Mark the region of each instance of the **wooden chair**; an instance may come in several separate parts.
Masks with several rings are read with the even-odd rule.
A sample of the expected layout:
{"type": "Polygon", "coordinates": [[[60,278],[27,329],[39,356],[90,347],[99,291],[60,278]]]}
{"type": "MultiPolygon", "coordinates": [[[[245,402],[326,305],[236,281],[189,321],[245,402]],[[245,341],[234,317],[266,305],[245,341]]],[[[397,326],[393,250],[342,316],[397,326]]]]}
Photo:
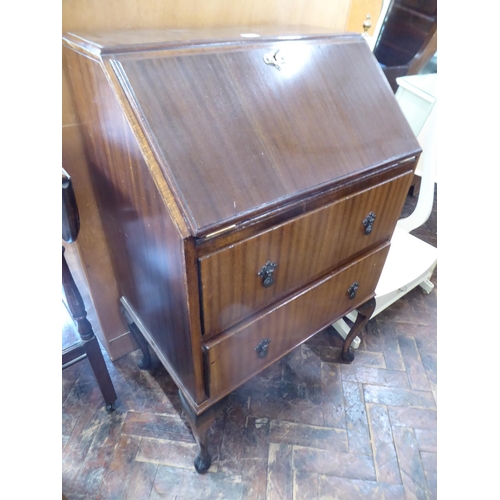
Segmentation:
{"type": "MultiPolygon", "coordinates": [[[[93,331],[92,325],[87,318],[87,314],[82,297],[75,283],[64,254],[65,250],[63,245],[62,250],[62,282],[67,301],[67,304],[73,318],[76,322],[81,340],[62,351],[62,366],[63,370],[84,359],[88,359],[102,393],[106,406],[106,412],[111,413],[115,408],[115,403],[117,396],[103,357],[98,341],[93,331]]],[[[68,243],[74,242],[78,236],[80,225],[78,209],[71,179],[63,168],[62,173],[62,239],[68,243]]]]}

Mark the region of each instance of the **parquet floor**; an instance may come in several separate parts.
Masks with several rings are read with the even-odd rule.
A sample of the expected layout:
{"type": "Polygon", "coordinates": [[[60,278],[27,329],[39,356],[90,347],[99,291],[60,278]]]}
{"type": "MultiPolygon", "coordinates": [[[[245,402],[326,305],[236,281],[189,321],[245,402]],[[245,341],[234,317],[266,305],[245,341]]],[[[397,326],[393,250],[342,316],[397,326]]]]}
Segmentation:
{"type": "MultiPolygon", "coordinates": [[[[63,437],[62,490],[67,499],[183,499],[270,499],[294,500],[333,499],[435,499],[437,490],[436,439],[437,408],[437,372],[436,287],[430,295],[424,295],[418,287],[368,323],[354,361],[351,365],[338,363],[341,339],[330,327],[231,394],[224,410],[211,428],[210,447],[213,463],[207,475],[199,476],[191,465],[197,448],[183,418],[175,385],[157,359],[151,372],[142,372],[136,366],[138,352],[132,353],[112,363],[106,359],[118,396],[115,413],[108,415],[87,361],[83,361],[63,372],[62,397],[63,437]]],[[[436,246],[436,202],[430,220],[413,234],[436,246]]],[[[403,214],[411,213],[416,199],[408,198],[403,214]]],[[[437,286],[436,271],[432,280],[437,286]]]]}

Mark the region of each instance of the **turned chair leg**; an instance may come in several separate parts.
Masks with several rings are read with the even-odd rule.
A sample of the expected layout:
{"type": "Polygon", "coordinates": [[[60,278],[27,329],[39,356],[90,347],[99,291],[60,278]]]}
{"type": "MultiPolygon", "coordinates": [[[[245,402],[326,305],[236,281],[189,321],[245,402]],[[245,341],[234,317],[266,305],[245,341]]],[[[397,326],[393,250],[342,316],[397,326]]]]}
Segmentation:
{"type": "Polygon", "coordinates": [[[182,405],[193,434],[199,448],[198,453],[194,461],[194,467],[199,474],[205,474],[210,468],[212,459],[208,451],[207,440],[207,435],[210,427],[217,416],[225,406],[226,402],[226,398],[220,401],[200,415],[196,415],[192,408],[190,407],[180,389],[179,394],[182,405]]]}
{"type": "Polygon", "coordinates": [[[62,282],[71,314],[78,326],[78,331],[81,338],[84,349],[106,404],[106,411],[109,413],[114,411],[117,397],[114,387],[107,368],[97,339],[93,331],[91,324],[88,319],[83,300],[74,280],[66,261],[64,253],[65,249],[63,245],[62,250],[62,282]]]}
{"type": "Polygon", "coordinates": [[[362,329],[368,321],[375,310],[376,302],[375,298],[373,298],[368,301],[357,308],[358,315],[355,322],[346,338],[345,338],[341,354],[342,361],[349,363],[353,361],[354,357],[354,353],[350,349],[351,344],[356,337],[359,336],[362,329]]]}

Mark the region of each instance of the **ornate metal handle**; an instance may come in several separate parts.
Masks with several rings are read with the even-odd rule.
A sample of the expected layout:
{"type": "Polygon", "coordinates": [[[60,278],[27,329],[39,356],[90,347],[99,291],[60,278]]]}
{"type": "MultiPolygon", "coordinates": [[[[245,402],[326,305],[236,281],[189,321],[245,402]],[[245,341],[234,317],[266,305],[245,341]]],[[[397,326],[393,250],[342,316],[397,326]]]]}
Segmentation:
{"type": "Polygon", "coordinates": [[[262,268],[257,274],[257,275],[263,279],[262,284],[265,287],[269,287],[273,285],[274,284],[274,280],[273,273],[275,269],[277,266],[277,264],[269,261],[267,261],[265,265],[262,268]]]}
{"type": "Polygon", "coordinates": [[[370,212],[367,216],[363,221],[363,224],[365,228],[365,235],[369,235],[372,231],[374,222],[376,217],[376,215],[374,212],[370,212]]]}
{"type": "Polygon", "coordinates": [[[269,339],[263,339],[257,346],[255,349],[259,358],[264,358],[267,356],[268,352],[268,347],[271,340],[269,339]]]}
{"type": "Polygon", "coordinates": [[[278,70],[281,70],[286,61],[282,55],[279,55],[279,50],[278,50],[274,53],[269,53],[265,54],[263,59],[266,64],[275,66],[278,70]]]}
{"type": "Polygon", "coordinates": [[[359,283],[358,282],[354,282],[348,289],[347,292],[349,296],[349,299],[354,299],[356,295],[357,291],[359,287],[359,283]]]}

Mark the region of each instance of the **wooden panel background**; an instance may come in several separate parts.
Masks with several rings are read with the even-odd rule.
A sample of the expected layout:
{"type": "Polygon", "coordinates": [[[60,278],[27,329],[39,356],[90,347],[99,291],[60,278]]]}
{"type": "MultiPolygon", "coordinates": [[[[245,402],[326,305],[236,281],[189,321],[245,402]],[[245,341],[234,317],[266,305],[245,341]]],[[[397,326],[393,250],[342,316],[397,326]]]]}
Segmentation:
{"type": "MultiPolygon", "coordinates": [[[[241,0],[237,2],[231,0],[141,0],[62,0],[62,32],[73,31],[106,31],[115,29],[206,27],[238,25],[267,25],[271,24],[324,26],[333,30],[362,32],[362,23],[368,12],[375,27],[382,0],[241,0]]],[[[73,179],[81,218],[81,231],[77,243],[101,328],[95,329],[102,332],[100,339],[113,360],[133,350],[135,346],[119,314],[117,285],[113,275],[111,264],[91,185],[76,111],[66,68],[66,62],[63,57],[63,81],[62,90],[63,108],[62,119],[63,165],[73,179]]]]}
{"type": "Polygon", "coordinates": [[[345,30],[362,33],[364,28],[362,26],[366,18],[367,14],[370,14],[372,26],[368,31],[369,34],[373,36],[375,28],[377,24],[382,6],[383,0],[352,0],[347,20],[345,30]]]}

